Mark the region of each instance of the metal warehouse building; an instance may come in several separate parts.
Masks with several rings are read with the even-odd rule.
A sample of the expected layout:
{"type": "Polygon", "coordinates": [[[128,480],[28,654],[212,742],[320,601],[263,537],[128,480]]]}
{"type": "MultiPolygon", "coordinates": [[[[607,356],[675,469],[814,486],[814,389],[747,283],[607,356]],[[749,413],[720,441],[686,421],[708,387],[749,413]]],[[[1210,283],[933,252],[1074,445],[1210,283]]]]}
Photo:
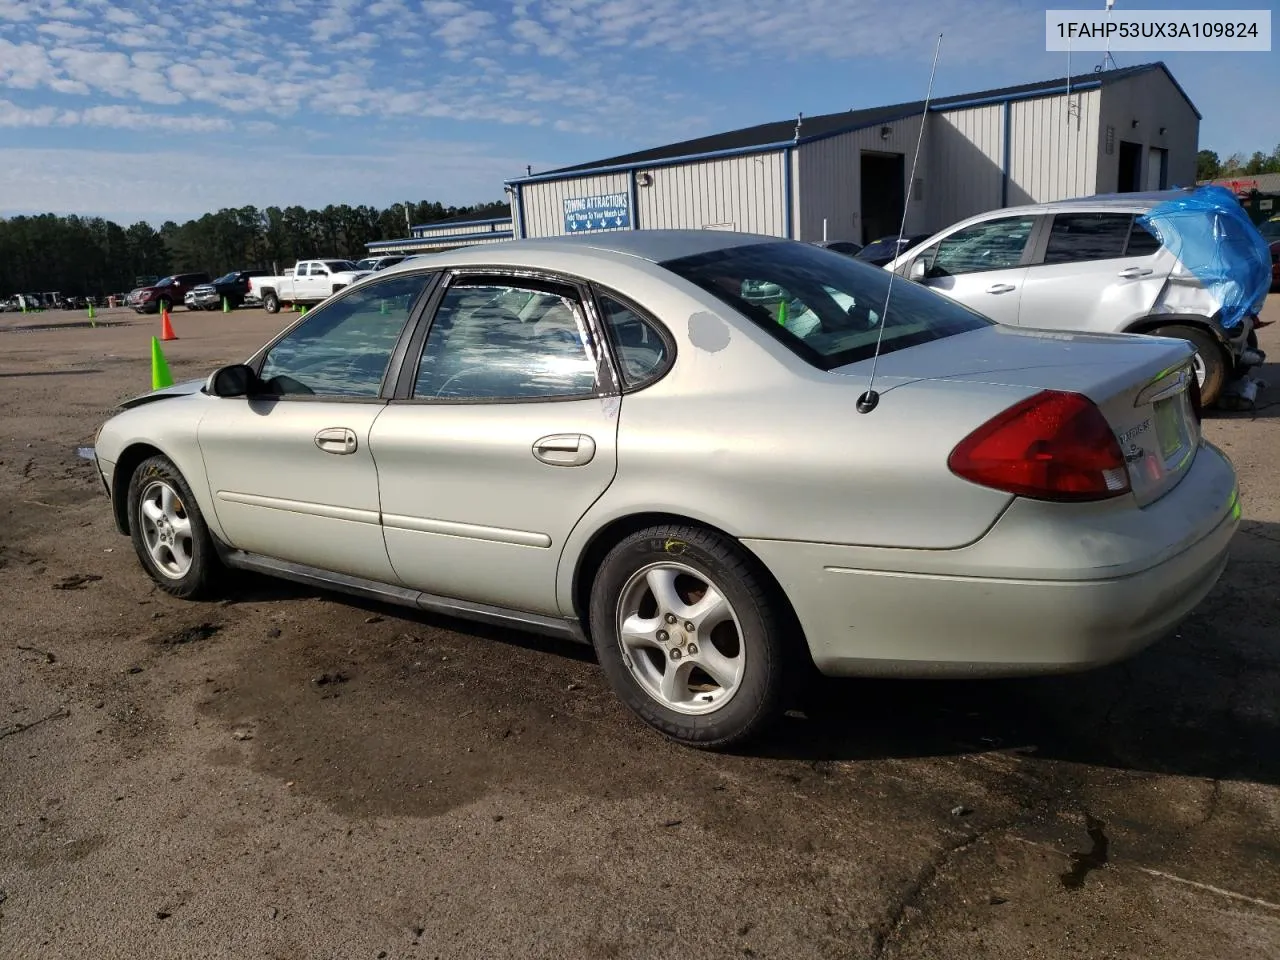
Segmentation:
{"type": "Polygon", "coordinates": [[[932,100],[926,112],[923,101],[785,120],[510,180],[516,236],[538,237],[590,231],[656,228],[717,228],[808,240],[852,240],[862,243],[897,233],[903,213],[907,181],[921,123],[925,123],[925,136],[906,222],[908,233],[932,232],[966,216],[1004,206],[1092,194],[1194,185],[1200,114],[1162,62],[932,100]]]}

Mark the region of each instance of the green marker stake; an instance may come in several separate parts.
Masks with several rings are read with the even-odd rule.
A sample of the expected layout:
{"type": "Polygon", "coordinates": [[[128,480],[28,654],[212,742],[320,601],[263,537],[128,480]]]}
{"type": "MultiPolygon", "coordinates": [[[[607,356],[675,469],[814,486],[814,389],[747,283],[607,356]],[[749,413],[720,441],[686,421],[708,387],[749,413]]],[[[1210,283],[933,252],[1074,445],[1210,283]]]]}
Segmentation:
{"type": "Polygon", "coordinates": [[[785,327],[788,317],[787,303],[783,301],[779,303],[778,318],[778,324],[785,327]]]}

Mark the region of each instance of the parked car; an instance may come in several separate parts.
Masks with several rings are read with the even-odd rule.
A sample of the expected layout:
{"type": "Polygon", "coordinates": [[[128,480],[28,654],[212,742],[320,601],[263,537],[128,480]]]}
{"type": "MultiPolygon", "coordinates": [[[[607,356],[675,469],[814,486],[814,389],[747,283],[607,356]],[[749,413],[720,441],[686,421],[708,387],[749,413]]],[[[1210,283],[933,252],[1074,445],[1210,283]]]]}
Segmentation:
{"type": "Polygon", "coordinates": [[[317,304],[371,272],[359,270],[349,261],[338,259],[317,259],[299,261],[281,276],[250,277],[250,290],[261,299],[264,309],[269,313],[277,313],[282,306],[317,304]]]}
{"type": "Polygon", "coordinates": [[[640,718],[673,739],[709,748],[748,739],[781,710],[786,677],[815,668],[826,675],[987,676],[1078,670],[1124,658],[1173,630],[1219,580],[1240,515],[1235,472],[1225,455],[1202,437],[1192,347],[1179,339],[1053,334],[1004,326],[918,285],[899,282],[883,319],[890,273],[802,242],[727,232],[649,230],[468,248],[383,270],[345,289],[271,339],[247,362],[129,401],[99,431],[94,454],[120,532],[131,537],[143,569],[168,593],[189,599],[217,594],[222,567],[246,569],[506,626],[590,640],[614,690],[640,718]],[[801,337],[741,291],[768,285],[818,318],[801,337]],[[868,414],[854,412],[876,365],[879,404],[868,414]]]}
{"type": "Polygon", "coordinates": [[[201,272],[172,275],[157,281],[154,285],[136,288],[127,296],[126,305],[132,308],[138,313],[156,313],[162,310],[172,311],[177,304],[186,305],[186,293],[198,285],[210,282],[208,274],[201,272]]]}
{"type": "Polygon", "coordinates": [[[816,244],[835,252],[850,256],[856,256],[863,248],[863,246],[853,241],[843,240],[833,240],[831,241],[821,241],[816,244]]]}
{"type": "Polygon", "coordinates": [[[221,309],[224,297],[230,309],[235,309],[244,304],[249,297],[250,291],[250,279],[256,277],[267,277],[272,275],[272,271],[259,269],[232,271],[217,278],[209,283],[197,286],[191,292],[191,305],[193,309],[212,310],[221,309]]]}
{"type": "MultiPolygon", "coordinates": [[[[1280,215],[1259,224],[1259,231],[1267,242],[1270,250],[1272,263],[1272,291],[1280,290],[1280,215]]],[[[1263,325],[1255,321],[1255,326],[1263,325]]]]}
{"type": "Polygon", "coordinates": [[[404,261],[407,255],[386,255],[361,259],[355,263],[356,270],[376,272],[404,261]]]}
{"type": "Polygon", "coordinates": [[[1251,319],[1228,330],[1215,317],[1219,306],[1189,270],[1136,219],[1182,191],[1080,198],[993,210],[955,223],[885,266],[1005,324],[1084,332],[1136,332],[1185,339],[1196,347],[1196,371],[1206,406],[1215,403],[1226,385],[1266,357],[1250,345],[1251,319]]]}
{"type": "Polygon", "coordinates": [[[930,234],[915,234],[902,237],[901,241],[896,235],[882,238],[866,245],[855,254],[856,258],[875,266],[883,266],[891,261],[897,256],[908,251],[931,236],[930,234]]]}

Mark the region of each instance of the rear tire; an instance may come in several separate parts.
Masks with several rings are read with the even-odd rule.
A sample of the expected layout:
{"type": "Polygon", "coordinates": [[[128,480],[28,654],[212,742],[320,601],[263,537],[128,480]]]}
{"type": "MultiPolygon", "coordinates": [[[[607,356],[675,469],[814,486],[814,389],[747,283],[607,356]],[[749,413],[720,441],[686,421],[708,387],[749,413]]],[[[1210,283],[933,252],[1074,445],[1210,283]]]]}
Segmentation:
{"type": "Polygon", "coordinates": [[[268,292],[263,295],[262,301],[263,307],[267,313],[272,314],[278,313],[280,309],[280,302],[277,295],[273,292],[268,292]]]}
{"type": "Polygon", "coordinates": [[[141,463],[130,477],[127,506],[131,539],[142,566],[163,591],[183,599],[203,599],[213,594],[222,569],[210,534],[199,507],[184,477],[166,456],[154,456],[141,463]]]}
{"type": "Polygon", "coordinates": [[[1154,329],[1150,332],[1156,336],[1179,338],[1189,342],[1196,348],[1196,371],[1201,387],[1202,404],[1205,408],[1212,406],[1218,399],[1225,384],[1229,365],[1227,357],[1218,341],[1210,334],[1196,327],[1180,325],[1171,325],[1154,329]]]}
{"type": "Polygon", "coordinates": [[[708,530],[682,525],[666,525],[639,531],[620,542],[606,556],[592,584],[589,618],[592,641],[610,685],[630,710],[651,727],[679,743],[706,749],[720,749],[745,742],[761,734],[780,712],[784,690],[784,616],[779,598],[751,557],[735,542],[708,530]]]}

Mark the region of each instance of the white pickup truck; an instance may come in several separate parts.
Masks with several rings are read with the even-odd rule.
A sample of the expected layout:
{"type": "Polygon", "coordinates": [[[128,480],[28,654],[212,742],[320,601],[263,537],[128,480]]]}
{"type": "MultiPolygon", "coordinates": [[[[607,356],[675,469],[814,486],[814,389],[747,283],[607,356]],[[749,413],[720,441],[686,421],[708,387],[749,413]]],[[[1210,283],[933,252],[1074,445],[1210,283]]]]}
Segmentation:
{"type": "Polygon", "coordinates": [[[250,293],[259,296],[267,313],[277,313],[282,306],[313,305],[321,302],[340,290],[373,271],[359,270],[350,261],[332,258],[297,261],[295,266],[280,276],[255,277],[250,279],[250,293]]]}

